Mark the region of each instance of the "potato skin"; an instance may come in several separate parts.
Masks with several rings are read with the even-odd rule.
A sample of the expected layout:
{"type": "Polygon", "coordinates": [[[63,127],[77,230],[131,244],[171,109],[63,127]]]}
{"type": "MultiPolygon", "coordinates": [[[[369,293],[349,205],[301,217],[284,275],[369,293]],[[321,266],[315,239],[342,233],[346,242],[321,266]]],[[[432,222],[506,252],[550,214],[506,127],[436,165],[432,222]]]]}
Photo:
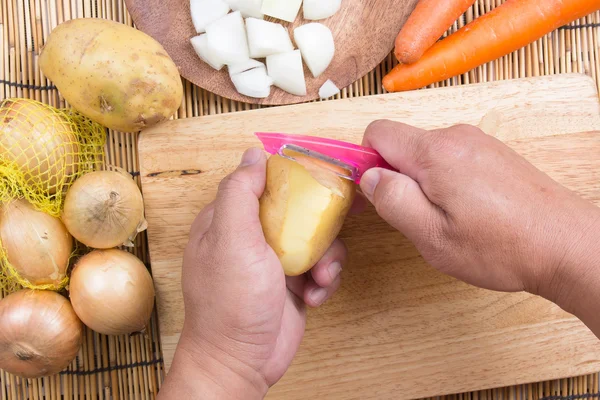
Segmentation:
{"type": "Polygon", "coordinates": [[[109,20],[94,18],[82,18],[67,21],[57,26],[51,33],[40,54],[39,62],[42,73],[53,82],[64,97],[74,108],[91,119],[110,129],[126,132],[136,132],[170,118],[180,106],[183,94],[183,88],[179,72],[173,61],[161,45],[149,35],[126,25],[109,20]]]}
{"type": "Polygon", "coordinates": [[[260,199],[260,219],[266,241],[273,249],[281,261],[284,272],[287,276],[295,276],[303,274],[318,262],[339,234],[356,195],[356,186],[353,182],[339,178],[337,189],[343,194],[342,198],[323,186],[300,164],[277,155],[272,155],[267,162],[267,178],[264,192],[260,199]],[[305,207],[297,207],[300,202],[305,207]],[[310,209],[311,204],[315,207],[310,209]]]}

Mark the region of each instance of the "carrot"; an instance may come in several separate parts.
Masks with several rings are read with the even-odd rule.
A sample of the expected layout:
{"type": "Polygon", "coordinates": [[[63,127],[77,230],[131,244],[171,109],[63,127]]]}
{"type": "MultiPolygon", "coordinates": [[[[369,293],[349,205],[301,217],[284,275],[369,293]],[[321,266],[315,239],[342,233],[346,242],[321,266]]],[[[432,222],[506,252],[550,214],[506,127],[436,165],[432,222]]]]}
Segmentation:
{"type": "Polygon", "coordinates": [[[404,63],[415,63],[449,28],[476,0],[420,0],[396,38],[395,45],[395,55],[399,62],[404,63]]]}
{"type": "Polygon", "coordinates": [[[494,60],[521,48],[559,27],[590,14],[600,9],[600,0],[507,0],[500,6],[476,19],[448,37],[436,43],[414,64],[399,64],[384,77],[383,85],[387,91],[393,92],[417,89],[467,72],[487,62],[494,60]]]}

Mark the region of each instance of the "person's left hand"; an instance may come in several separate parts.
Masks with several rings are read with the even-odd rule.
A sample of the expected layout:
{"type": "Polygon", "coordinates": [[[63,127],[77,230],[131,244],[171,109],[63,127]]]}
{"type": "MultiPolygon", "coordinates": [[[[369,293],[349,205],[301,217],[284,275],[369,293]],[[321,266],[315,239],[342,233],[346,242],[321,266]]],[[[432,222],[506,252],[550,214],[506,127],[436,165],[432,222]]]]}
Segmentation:
{"type": "MultiPolygon", "coordinates": [[[[266,158],[262,150],[254,148],[246,152],[239,167],[221,182],[215,201],[202,210],[193,224],[184,257],[182,280],[185,309],[185,322],[173,365],[169,375],[173,374],[175,379],[183,374],[193,380],[191,369],[199,370],[202,377],[218,386],[219,393],[211,392],[217,398],[262,398],[270,386],[277,382],[288,368],[300,344],[305,329],[305,305],[315,307],[324,303],[340,286],[340,270],[346,258],[346,248],[340,240],[336,240],[323,257],[307,274],[295,277],[286,277],[277,256],[265,240],[259,218],[259,199],[264,189],[266,176],[266,158]]],[[[201,390],[206,397],[209,384],[204,383],[201,390]]]]}

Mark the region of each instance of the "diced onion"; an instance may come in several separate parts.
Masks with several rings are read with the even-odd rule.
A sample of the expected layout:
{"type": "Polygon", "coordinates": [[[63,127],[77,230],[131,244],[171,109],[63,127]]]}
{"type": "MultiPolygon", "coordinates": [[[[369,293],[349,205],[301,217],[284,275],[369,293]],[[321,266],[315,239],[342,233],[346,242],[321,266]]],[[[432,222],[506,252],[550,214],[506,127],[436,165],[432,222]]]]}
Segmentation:
{"type": "Polygon", "coordinates": [[[341,0],[303,0],[303,14],[305,19],[310,20],[319,20],[328,18],[332,16],[339,11],[341,4],[341,0]]]}
{"type": "Polygon", "coordinates": [[[296,18],[300,8],[302,0],[263,0],[261,11],[263,14],[282,20],[289,22],[294,22],[296,18]]]}
{"type": "Polygon", "coordinates": [[[328,79],[321,87],[319,90],[319,95],[321,99],[326,99],[338,94],[340,91],[338,87],[330,80],[328,79]]]}
{"type": "Polygon", "coordinates": [[[300,50],[294,50],[284,53],[271,55],[266,58],[267,68],[269,76],[273,79],[274,85],[287,92],[299,96],[303,96],[307,94],[304,72],[300,50]]]}
{"type": "Polygon", "coordinates": [[[222,0],[190,0],[190,10],[193,23],[197,33],[201,33],[205,32],[207,26],[211,23],[225,16],[229,11],[229,5],[222,0]]]}
{"type": "Polygon", "coordinates": [[[267,98],[270,94],[270,88],[274,81],[267,75],[265,68],[261,68],[259,67],[237,74],[231,76],[231,79],[237,91],[243,95],[256,98],[267,98]]]}
{"type": "Polygon", "coordinates": [[[265,68],[264,64],[256,60],[252,59],[248,59],[247,61],[237,64],[232,64],[228,66],[228,71],[230,76],[238,74],[258,67],[265,68]]]}
{"type": "Polygon", "coordinates": [[[263,13],[261,12],[262,0],[225,0],[229,5],[230,8],[235,11],[240,11],[244,18],[249,17],[263,19],[264,17],[263,13]]]}
{"type": "Polygon", "coordinates": [[[202,33],[201,35],[191,38],[190,41],[195,51],[202,61],[206,63],[216,70],[221,70],[224,65],[220,60],[208,46],[207,35],[202,33]]]}
{"type": "Polygon", "coordinates": [[[224,64],[233,64],[246,61],[249,57],[249,51],[247,43],[246,30],[244,25],[244,21],[239,11],[235,11],[215,21],[206,27],[206,31],[209,50],[224,64]]]}
{"type": "Polygon", "coordinates": [[[263,58],[273,54],[282,53],[293,50],[293,46],[288,32],[281,24],[266,21],[254,18],[246,18],[246,26],[250,56],[251,58],[263,58]]]}
{"type": "Polygon", "coordinates": [[[315,78],[319,77],[325,71],[332,61],[335,51],[334,39],[330,29],[323,24],[314,22],[300,26],[294,30],[294,39],[301,52],[303,58],[309,69],[315,78]]]}

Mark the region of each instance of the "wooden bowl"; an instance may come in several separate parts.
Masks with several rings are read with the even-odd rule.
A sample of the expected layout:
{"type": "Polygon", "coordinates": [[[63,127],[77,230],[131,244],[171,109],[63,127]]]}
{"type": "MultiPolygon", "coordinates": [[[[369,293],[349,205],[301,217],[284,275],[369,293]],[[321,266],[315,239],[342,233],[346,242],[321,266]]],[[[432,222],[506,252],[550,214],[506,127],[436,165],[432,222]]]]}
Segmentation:
{"type": "Polygon", "coordinates": [[[308,22],[319,22],[329,27],[334,37],[336,51],[333,61],[325,72],[316,80],[304,65],[307,90],[307,96],[294,96],[272,85],[270,97],[263,99],[256,99],[239,94],[232,83],[225,66],[221,71],[216,71],[199,59],[190,43],[190,38],[197,35],[190,16],[189,0],[126,0],[126,4],[137,28],[151,36],[163,45],[178,67],[182,76],[202,88],[229,99],[265,105],[278,105],[299,103],[317,99],[319,88],[329,78],[340,88],[346,87],[365,75],[379,64],[394,47],[395,38],[416,4],[417,0],[342,0],[341,9],[332,17],[318,21],[307,21],[302,18],[302,7],[296,20],[293,24],[281,21],[291,35],[294,28],[308,22]]]}

